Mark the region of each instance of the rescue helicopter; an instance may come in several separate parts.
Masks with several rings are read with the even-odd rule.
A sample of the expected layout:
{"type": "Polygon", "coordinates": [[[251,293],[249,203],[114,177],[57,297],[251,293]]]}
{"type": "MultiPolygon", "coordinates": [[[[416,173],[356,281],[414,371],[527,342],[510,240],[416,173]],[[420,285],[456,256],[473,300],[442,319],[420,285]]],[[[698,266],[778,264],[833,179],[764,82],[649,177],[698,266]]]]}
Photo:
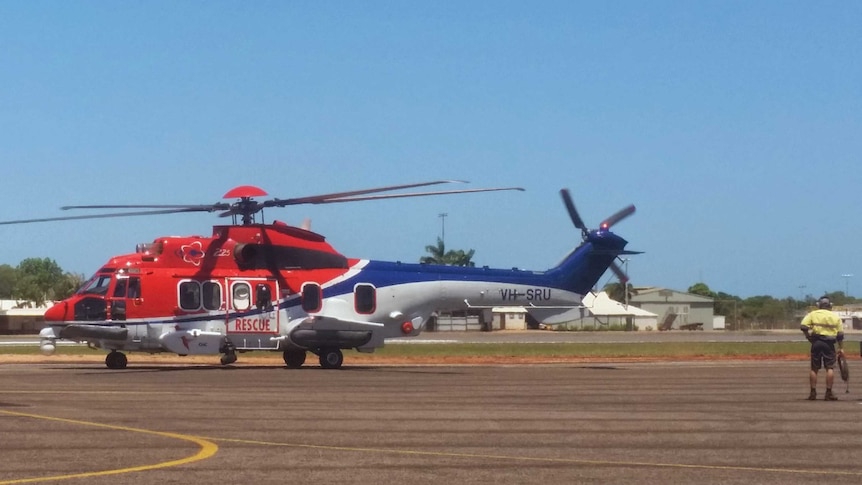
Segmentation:
{"type": "Polygon", "coordinates": [[[1,225],[196,212],[218,212],[233,223],[213,226],[212,236],[157,237],[150,243],[138,244],[134,253],[112,257],[72,296],[51,306],[44,314],[46,325],[40,332],[41,352],[52,355],[59,340],[75,341],[108,351],[104,364],[111,369],[127,368],[126,352],[173,353],[180,355],[219,355],[222,366],[234,363],[242,351],[280,351],[287,368],[303,367],[309,352],[318,356],[320,366],[328,370],[342,367],[345,349],[370,352],[383,346],[385,339],[417,336],[437,312],[510,306],[522,306],[538,320],[551,325],[575,319],[582,300],[609,268],[622,279],[626,278],[614,259],[635,252],[625,250],[627,242],[609,229],[636,210],[630,205],[603,221],[597,229],[587,229],[566,189],[560,192],[573,225],[581,231],[582,242],[556,266],[544,271],[390,262],[346,257],[334,249],[321,234],[276,220],[265,223],[262,210],[304,204],[324,204],[489,191],[524,190],[516,187],[401,193],[382,193],[454,182],[442,180],[286,199],[261,199],[269,194],[256,186],[244,185],[229,190],[222,198],[234,201],[200,205],[83,205],[62,207],[66,210],[111,210],[119,212],[5,221],[1,225]]]}

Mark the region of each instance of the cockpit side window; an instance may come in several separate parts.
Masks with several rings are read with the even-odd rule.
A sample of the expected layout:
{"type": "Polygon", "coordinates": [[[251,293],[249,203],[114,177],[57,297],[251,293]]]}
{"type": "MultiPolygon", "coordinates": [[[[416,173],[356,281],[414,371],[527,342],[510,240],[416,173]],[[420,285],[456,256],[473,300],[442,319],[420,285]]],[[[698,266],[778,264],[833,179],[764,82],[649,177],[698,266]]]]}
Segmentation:
{"type": "Polygon", "coordinates": [[[113,297],[116,298],[125,298],[127,291],[128,278],[118,278],[117,282],[114,288],[113,297]]]}
{"type": "Polygon", "coordinates": [[[140,277],[130,277],[128,280],[127,298],[142,298],[141,288],[141,284],[140,277]]]}
{"type": "Polygon", "coordinates": [[[140,283],[140,277],[130,277],[118,276],[117,281],[114,287],[113,298],[128,298],[130,299],[141,298],[140,283]]]}

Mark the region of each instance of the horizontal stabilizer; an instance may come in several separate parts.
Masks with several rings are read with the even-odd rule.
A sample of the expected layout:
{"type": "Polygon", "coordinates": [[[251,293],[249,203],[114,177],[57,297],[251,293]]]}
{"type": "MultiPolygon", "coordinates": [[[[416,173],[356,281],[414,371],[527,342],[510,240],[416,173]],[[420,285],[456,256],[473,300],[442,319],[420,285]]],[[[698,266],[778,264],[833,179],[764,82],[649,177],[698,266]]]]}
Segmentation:
{"type": "Polygon", "coordinates": [[[643,251],[619,250],[610,250],[594,249],[591,254],[594,255],[611,255],[615,256],[624,255],[634,255],[643,254],[643,251]]]}

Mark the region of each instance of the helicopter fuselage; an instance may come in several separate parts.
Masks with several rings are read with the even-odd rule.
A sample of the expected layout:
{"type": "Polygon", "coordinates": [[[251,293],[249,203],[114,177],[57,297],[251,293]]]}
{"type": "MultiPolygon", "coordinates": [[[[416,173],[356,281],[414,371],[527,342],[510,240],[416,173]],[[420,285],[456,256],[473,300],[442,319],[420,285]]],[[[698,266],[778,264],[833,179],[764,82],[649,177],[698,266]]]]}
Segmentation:
{"type": "MultiPolygon", "coordinates": [[[[266,350],[285,352],[285,361],[309,350],[341,366],[340,349],[354,348],[367,353],[384,345],[384,339],[419,335],[434,312],[519,305],[556,315],[579,305],[583,292],[569,290],[571,273],[590,269],[583,264],[541,272],[389,262],[346,258],[332,248],[320,234],[277,222],[269,225],[215,226],[212,236],[164,237],[139,245],[135,253],[111,258],[75,295],[53,306],[44,314],[48,325],[41,334],[43,353],[53,352],[55,339],[85,341],[92,346],[113,351],[170,352],[183,355],[224,353],[231,363],[235,351],[266,350]]],[[[590,261],[569,255],[569,261],[590,261]]],[[[607,262],[592,271],[605,271],[607,262]]]]}

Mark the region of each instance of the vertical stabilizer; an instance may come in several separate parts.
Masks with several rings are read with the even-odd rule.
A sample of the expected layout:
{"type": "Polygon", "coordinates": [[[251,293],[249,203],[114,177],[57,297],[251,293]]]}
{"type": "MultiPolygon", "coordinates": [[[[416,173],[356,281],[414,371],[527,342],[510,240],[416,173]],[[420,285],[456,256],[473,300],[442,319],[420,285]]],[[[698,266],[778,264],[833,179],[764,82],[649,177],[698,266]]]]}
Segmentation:
{"type": "Polygon", "coordinates": [[[575,249],[558,265],[547,272],[547,276],[562,288],[582,295],[592,291],[619,254],[623,253],[627,241],[607,231],[594,231],[589,234],[586,242],[575,249]]]}

